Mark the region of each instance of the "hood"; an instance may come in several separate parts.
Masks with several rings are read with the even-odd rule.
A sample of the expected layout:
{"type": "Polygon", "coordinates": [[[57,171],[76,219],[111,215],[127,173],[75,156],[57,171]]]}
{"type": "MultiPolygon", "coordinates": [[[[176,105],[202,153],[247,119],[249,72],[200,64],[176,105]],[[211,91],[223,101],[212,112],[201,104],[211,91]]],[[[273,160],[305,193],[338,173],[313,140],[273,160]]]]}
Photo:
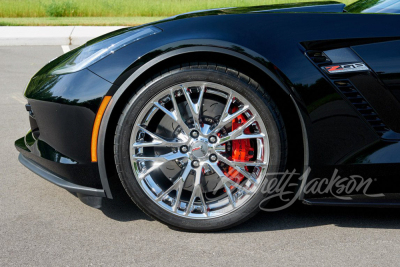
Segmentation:
{"type": "Polygon", "coordinates": [[[246,7],[233,7],[213,9],[197,11],[181,14],[172,17],[167,19],[194,17],[214,15],[235,14],[258,13],[275,13],[279,12],[286,13],[296,13],[300,12],[311,13],[340,13],[344,11],[345,4],[339,2],[333,1],[320,1],[318,2],[296,3],[285,4],[271,5],[258,6],[246,7]]]}

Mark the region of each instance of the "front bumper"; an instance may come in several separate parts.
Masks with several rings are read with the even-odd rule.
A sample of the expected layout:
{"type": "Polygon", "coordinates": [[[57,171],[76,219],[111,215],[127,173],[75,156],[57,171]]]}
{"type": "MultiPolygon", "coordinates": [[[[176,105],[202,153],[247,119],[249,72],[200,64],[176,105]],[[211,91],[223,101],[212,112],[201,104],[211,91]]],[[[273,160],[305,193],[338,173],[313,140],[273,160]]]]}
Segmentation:
{"type": "Polygon", "coordinates": [[[18,139],[15,143],[16,148],[20,153],[19,160],[22,164],[33,172],[50,182],[71,192],[77,193],[79,197],[83,196],[106,197],[104,190],[101,187],[98,172],[98,168],[96,163],[84,164],[79,164],[65,157],[53,149],[43,141],[35,139],[33,134],[30,130],[25,137],[18,139]],[[94,185],[92,181],[95,181],[98,180],[94,185]]]}
{"type": "Polygon", "coordinates": [[[101,197],[105,197],[104,190],[87,187],[71,183],[56,175],[47,170],[38,164],[27,158],[20,153],[18,158],[21,164],[23,165],[36,174],[40,176],[46,180],[52,183],[69,191],[86,195],[101,197]]]}

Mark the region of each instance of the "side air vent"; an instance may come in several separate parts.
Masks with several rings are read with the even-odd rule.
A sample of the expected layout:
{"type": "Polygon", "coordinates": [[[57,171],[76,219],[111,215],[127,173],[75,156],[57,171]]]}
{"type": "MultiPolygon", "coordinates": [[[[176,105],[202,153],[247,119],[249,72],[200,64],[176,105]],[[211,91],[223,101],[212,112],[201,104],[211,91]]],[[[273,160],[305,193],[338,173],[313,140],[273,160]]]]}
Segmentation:
{"type": "Polygon", "coordinates": [[[400,120],[392,114],[400,114],[400,103],[376,78],[371,71],[352,49],[348,48],[340,48],[322,51],[317,48],[305,52],[306,57],[318,68],[325,77],[335,84],[336,89],[342,94],[373,128],[380,137],[384,139],[400,140],[400,120]]]}
{"type": "Polygon", "coordinates": [[[377,133],[381,136],[391,130],[386,126],[375,111],[358,91],[352,83],[348,80],[334,80],[334,83],[343,94],[366,120],[374,129],[377,133]]]}

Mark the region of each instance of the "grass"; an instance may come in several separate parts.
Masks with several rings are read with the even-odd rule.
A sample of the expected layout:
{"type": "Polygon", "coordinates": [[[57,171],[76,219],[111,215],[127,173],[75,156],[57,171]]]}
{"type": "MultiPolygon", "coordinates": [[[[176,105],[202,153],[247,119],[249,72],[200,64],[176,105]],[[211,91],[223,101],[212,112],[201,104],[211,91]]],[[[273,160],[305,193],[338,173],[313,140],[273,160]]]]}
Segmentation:
{"type": "MultiPolygon", "coordinates": [[[[52,26],[56,25],[60,26],[79,25],[112,26],[134,26],[162,19],[166,17],[182,13],[199,10],[224,7],[265,5],[302,2],[319,1],[322,0],[196,0],[93,0],[0,0],[0,26],[52,26]]],[[[343,3],[350,4],[356,0],[342,0],[343,3]]]]}
{"type": "MultiPolygon", "coordinates": [[[[300,2],[307,2],[307,0],[196,0],[101,0],[0,0],[0,17],[6,18],[29,17],[164,17],[197,10],[224,7],[265,5],[276,4],[300,2]]],[[[343,0],[342,3],[349,4],[356,0],[343,0]]]]}
{"type": "Polygon", "coordinates": [[[165,18],[163,17],[101,17],[32,17],[27,18],[0,18],[0,26],[73,26],[77,25],[84,26],[135,26],[147,23],[165,18]]]}

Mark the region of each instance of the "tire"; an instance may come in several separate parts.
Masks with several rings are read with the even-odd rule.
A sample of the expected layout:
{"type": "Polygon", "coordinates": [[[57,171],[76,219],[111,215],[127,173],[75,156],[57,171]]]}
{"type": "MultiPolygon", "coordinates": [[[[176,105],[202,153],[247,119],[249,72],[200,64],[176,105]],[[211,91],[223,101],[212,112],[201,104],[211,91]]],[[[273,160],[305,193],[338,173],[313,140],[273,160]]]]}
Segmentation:
{"type": "MultiPolygon", "coordinates": [[[[156,202],[158,195],[153,196],[151,190],[147,190],[148,184],[142,180],[138,179],[140,175],[136,172],[140,163],[143,168],[142,172],[146,173],[147,167],[143,167],[146,164],[151,164],[151,160],[144,163],[140,161],[140,157],[132,156],[131,146],[135,146],[138,135],[148,135],[142,133],[139,127],[140,123],[139,118],[144,116],[146,108],[153,105],[150,100],[162,93],[168,88],[182,84],[189,84],[194,81],[200,81],[211,85],[212,89],[218,85],[222,86],[224,90],[231,89],[235,94],[240,95],[239,101],[242,108],[244,104],[240,101],[248,101],[251,105],[251,114],[245,116],[252,116],[255,114],[261,114],[258,118],[256,126],[252,125],[251,127],[256,127],[254,134],[265,126],[269,145],[269,156],[267,165],[260,165],[260,167],[254,167],[253,171],[257,169],[266,168],[267,172],[280,172],[285,169],[287,154],[287,149],[286,134],[283,120],[277,107],[266,91],[256,82],[252,79],[234,69],[212,63],[190,63],[165,70],[142,87],[134,94],[129,102],[125,107],[119,119],[114,140],[114,154],[115,162],[119,177],[126,191],[133,201],[147,214],[151,217],[165,224],[174,229],[195,232],[205,232],[223,230],[239,224],[249,219],[259,211],[259,204],[265,197],[261,190],[267,181],[262,177],[256,178],[263,182],[251,184],[251,180],[245,183],[250,184],[249,188],[253,188],[255,192],[250,192],[248,197],[244,187],[234,186],[228,186],[229,191],[236,192],[236,198],[230,198],[226,187],[220,191],[220,199],[218,203],[225,203],[225,199],[229,199],[231,205],[228,206],[233,210],[226,213],[220,212],[213,215],[210,206],[207,202],[212,203],[213,199],[201,200],[209,194],[203,182],[201,185],[196,184],[197,179],[193,178],[192,190],[186,188],[180,191],[185,192],[178,196],[178,190],[173,192],[175,192],[177,211],[173,212],[173,205],[166,207],[164,200],[156,202]],[[184,194],[188,194],[191,198],[185,202],[181,198],[184,194]],[[240,200],[239,195],[245,192],[241,206],[238,205],[240,200]],[[200,194],[196,190],[196,185],[200,188],[200,194]],[[181,210],[181,205],[186,206],[185,210],[181,210]],[[195,196],[195,190],[201,198],[195,196]],[[200,218],[194,216],[210,216],[200,218]],[[132,162],[131,155],[136,161],[132,162]],[[135,136],[135,129],[139,129],[135,136]],[[193,195],[193,202],[190,202],[193,195]]],[[[204,181],[206,173],[211,173],[209,177],[213,177],[221,172],[216,171],[214,164],[210,172],[206,172],[206,168],[212,165],[202,165],[202,170],[200,171],[194,169],[193,161],[196,161],[194,146],[192,138],[190,148],[191,166],[193,177],[199,174],[199,179],[204,181]]],[[[207,96],[207,98],[202,99],[204,103],[202,107],[203,116],[207,112],[204,107],[213,97],[207,96]]],[[[179,93],[185,94],[185,90],[181,91],[178,90],[168,96],[178,99],[179,93]]],[[[160,125],[169,118],[164,111],[160,116],[165,116],[159,119],[160,125]]],[[[160,170],[156,168],[151,175],[159,179],[160,170]]],[[[218,166],[222,166],[230,169],[225,163],[220,161],[221,157],[218,157],[218,166]]],[[[169,164],[179,165],[179,160],[175,160],[167,163],[159,163],[164,165],[169,164]]],[[[261,153],[257,152],[257,157],[262,157],[262,162],[264,162],[266,153],[261,153]]],[[[193,116],[193,123],[190,119],[186,121],[185,126],[191,123],[195,126],[194,114],[193,116]]],[[[182,167],[181,174],[178,175],[180,180],[184,168],[189,168],[189,158],[186,167],[182,167]]],[[[196,93],[195,89],[190,89],[191,97],[195,97],[196,93]]],[[[225,143],[225,153],[229,153],[228,148],[231,143],[225,143]]],[[[189,183],[189,173],[183,183],[189,183]]],[[[209,89],[203,89],[206,94],[213,91],[209,89]]],[[[204,155],[204,161],[211,160],[207,158],[209,154],[204,155]]],[[[250,170],[247,165],[240,170],[250,170]]],[[[158,113],[154,112],[154,118],[158,118],[158,113]]],[[[198,88],[199,99],[202,91],[198,88]]],[[[180,132],[184,132],[184,126],[181,127],[180,132]]],[[[205,116],[200,118],[202,121],[206,120],[205,116]]],[[[202,147],[203,143],[199,143],[202,151],[204,152],[202,147]]],[[[164,197],[169,198],[171,195],[166,194],[164,197]]],[[[229,101],[228,95],[226,96],[227,104],[229,101]]],[[[217,125],[222,118],[216,120],[217,125]]],[[[260,145],[265,150],[267,146],[260,145]]],[[[226,180],[228,185],[230,185],[229,180],[226,180]]],[[[148,148],[144,148],[140,151],[144,151],[148,148]]],[[[178,111],[183,111],[179,107],[178,111]]],[[[257,146],[261,143],[257,141],[257,146]]],[[[266,139],[262,139],[264,143],[266,139]]],[[[244,183],[236,183],[243,185],[244,183]]],[[[150,130],[150,125],[147,126],[150,130]]],[[[138,152],[138,155],[143,155],[138,152]]],[[[243,181],[246,180],[246,175],[243,181]]]]}

